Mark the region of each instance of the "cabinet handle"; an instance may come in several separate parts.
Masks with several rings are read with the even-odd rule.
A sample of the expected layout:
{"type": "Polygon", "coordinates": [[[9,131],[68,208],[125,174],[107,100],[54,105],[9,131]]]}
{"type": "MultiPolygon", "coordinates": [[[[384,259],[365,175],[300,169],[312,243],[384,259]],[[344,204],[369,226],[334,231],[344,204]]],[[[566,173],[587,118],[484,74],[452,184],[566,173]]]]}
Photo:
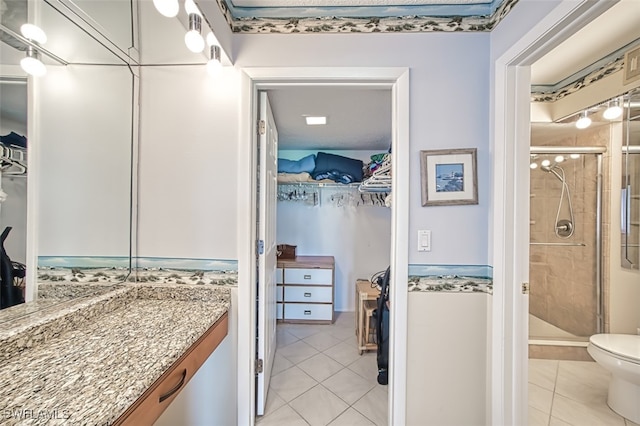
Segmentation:
{"type": "Polygon", "coordinates": [[[187,369],[185,368],[182,373],[182,376],[179,382],[175,387],[170,390],[165,394],[160,396],[159,399],[159,403],[161,403],[172,396],[174,394],[182,387],[185,381],[187,373],[187,369]]]}
{"type": "Polygon", "coordinates": [[[306,292],[305,294],[304,292],[304,297],[311,297],[312,294],[310,292],[306,292]]]}
{"type": "Polygon", "coordinates": [[[311,279],[311,275],[304,275],[304,279],[311,279]]]}
{"type": "Polygon", "coordinates": [[[305,310],[304,313],[304,315],[311,315],[311,310],[305,310]]]}

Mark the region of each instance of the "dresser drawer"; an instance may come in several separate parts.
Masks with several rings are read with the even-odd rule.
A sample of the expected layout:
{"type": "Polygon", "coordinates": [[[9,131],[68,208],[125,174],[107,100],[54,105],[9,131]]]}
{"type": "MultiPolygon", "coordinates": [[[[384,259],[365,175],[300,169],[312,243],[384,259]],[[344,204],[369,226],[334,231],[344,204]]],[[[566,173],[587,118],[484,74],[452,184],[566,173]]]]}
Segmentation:
{"type": "Polygon", "coordinates": [[[284,276],[285,284],[303,284],[324,285],[331,286],[333,283],[333,269],[308,269],[288,268],[284,270],[284,276]]]}
{"type": "Polygon", "coordinates": [[[277,303],[276,306],[276,319],[281,320],[283,319],[283,303],[277,303]]]}
{"type": "Polygon", "coordinates": [[[284,281],[283,280],[284,275],[283,270],[282,268],[277,268],[276,271],[276,283],[279,284],[283,284],[284,281]]]}
{"type": "Polygon", "coordinates": [[[284,310],[285,320],[324,320],[331,321],[333,312],[333,304],[317,304],[295,303],[286,303],[284,310]]]}
{"type": "Polygon", "coordinates": [[[332,296],[333,288],[330,286],[315,287],[299,286],[287,286],[284,292],[285,300],[288,302],[320,303],[332,303],[332,296]]]}
{"type": "Polygon", "coordinates": [[[276,288],[276,301],[279,302],[283,302],[284,298],[283,297],[284,291],[284,287],[279,285],[276,288]]]}

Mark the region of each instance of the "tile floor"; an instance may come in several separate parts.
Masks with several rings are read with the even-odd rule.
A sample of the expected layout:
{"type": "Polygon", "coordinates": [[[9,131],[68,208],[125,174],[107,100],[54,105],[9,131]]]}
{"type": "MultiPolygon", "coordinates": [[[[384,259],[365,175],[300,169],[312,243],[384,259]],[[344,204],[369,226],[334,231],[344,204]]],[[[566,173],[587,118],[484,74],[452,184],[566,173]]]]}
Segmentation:
{"type": "Polygon", "coordinates": [[[355,313],[336,313],[337,317],[333,325],[277,324],[277,345],[265,414],[257,419],[257,424],[264,426],[326,425],[337,426],[374,425],[387,426],[388,394],[387,387],[377,384],[377,372],[376,351],[370,351],[359,355],[355,334],[355,313]]]}
{"type": "Polygon", "coordinates": [[[608,384],[610,373],[594,362],[580,361],[566,361],[535,359],[529,359],[529,426],[590,426],[639,426],[615,413],[606,404],[608,384]]]}

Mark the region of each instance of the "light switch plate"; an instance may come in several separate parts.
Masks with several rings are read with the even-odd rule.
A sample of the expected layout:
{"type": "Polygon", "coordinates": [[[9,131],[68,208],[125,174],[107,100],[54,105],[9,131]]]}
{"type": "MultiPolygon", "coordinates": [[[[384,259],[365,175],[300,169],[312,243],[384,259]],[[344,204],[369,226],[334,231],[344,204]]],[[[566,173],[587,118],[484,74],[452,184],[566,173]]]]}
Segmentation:
{"type": "Polygon", "coordinates": [[[418,251],[431,251],[431,231],[429,230],[419,230],[418,233],[418,251]]]}

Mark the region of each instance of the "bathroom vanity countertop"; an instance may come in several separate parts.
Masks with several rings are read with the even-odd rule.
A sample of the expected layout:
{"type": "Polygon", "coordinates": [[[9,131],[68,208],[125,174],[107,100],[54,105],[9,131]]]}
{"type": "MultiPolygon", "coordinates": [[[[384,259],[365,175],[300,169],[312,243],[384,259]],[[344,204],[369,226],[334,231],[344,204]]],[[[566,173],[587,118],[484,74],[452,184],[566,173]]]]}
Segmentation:
{"type": "Polygon", "coordinates": [[[228,311],[230,304],[230,288],[217,286],[153,285],[131,285],[94,299],[94,303],[83,309],[68,313],[51,321],[37,324],[17,334],[4,333],[14,349],[6,353],[0,365],[0,388],[3,392],[0,402],[1,424],[94,425],[110,425],[122,414],[194,343],[220,318],[228,311]],[[40,336],[29,343],[29,333],[40,336]]]}

